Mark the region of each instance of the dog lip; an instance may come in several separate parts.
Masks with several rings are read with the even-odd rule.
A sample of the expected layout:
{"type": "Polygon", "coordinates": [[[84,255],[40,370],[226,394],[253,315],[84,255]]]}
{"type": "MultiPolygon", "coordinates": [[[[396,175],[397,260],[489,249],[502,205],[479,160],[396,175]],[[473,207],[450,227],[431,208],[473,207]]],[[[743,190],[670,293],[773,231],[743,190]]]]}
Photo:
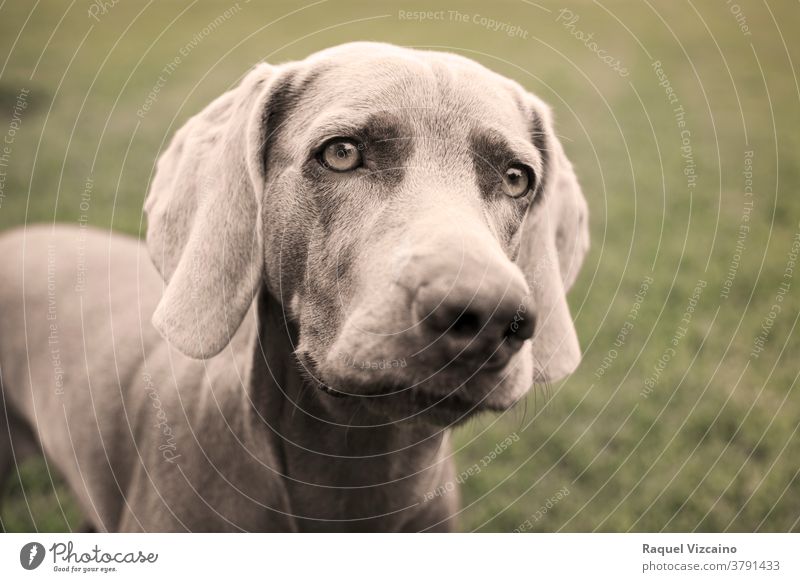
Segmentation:
{"type": "Polygon", "coordinates": [[[413,401],[416,405],[420,406],[429,411],[444,410],[465,415],[488,410],[498,412],[504,410],[504,408],[492,404],[486,398],[479,400],[473,400],[465,397],[457,391],[443,395],[421,391],[413,394],[413,401]]]}
{"type": "MultiPolygon", "coordinates": [[[[434,414],[438,411],[466,417],[478,412],[487,411],[502,412],[508,407],[494,404],[485,398],[478,400],[467,398],[459,388],[448,394],[431,392],[423,388],[415,390],[416,383],[411,379],[379,377],[368,373],[357,379],[353,378],[346,380],[335,375],[331,377],[321,374],[314,358],[303,358],[305,362],[305,370],[308,377],[312,378],[316,388],[328,396],[339,399],[351,399],[360,398],[366,401],[375,402],[385,397],[398,397],[401,393],[406,406],[418,410],[422,415],[434,414]],[[336,387],[343,379],[349,388],[342,390],[336,387]]],[[[451,362],[458,367],[464,367],[471,378],[502,375],[514,358],[492,357],[482,362],[451,362]]],[[[450,379],[454,383],[459,381],[450,379]]]]}
{"type": "Polygon", "coordinates": [[[353,397],[354,395],[337,390],[325,384],[321,383],[317,383],[317,388],[324,393],[332,397],[341,399],[353,397]]]}
{"type": "Polygon", "coordinates": [[[496,360],[490,360],[486,361],[483,365],[481,365],[478,371],[486,373],[496,373],[502,371],[508,365],[509,361],[508,359],[500,359],[496,360]]]}
{"type": "Polygon", "coordinates": [[[396,386],[375,390],[371,390],[363,393],[343,392],[324,383],[318,382],[316,387],[325,394],[334,398],[345,399],[362,398],[367,402],[378,401],[385,397],[390,398],[400,396],[406,404],[424,415],[444,412],[456,416],[464,417],[483,411],[491,411],[500,412],[506,408],[493,404],[486,399],[474,400],[467,397],[458,390],[445,394],[436,393],[425,390],[417,390],[396,386]]]}

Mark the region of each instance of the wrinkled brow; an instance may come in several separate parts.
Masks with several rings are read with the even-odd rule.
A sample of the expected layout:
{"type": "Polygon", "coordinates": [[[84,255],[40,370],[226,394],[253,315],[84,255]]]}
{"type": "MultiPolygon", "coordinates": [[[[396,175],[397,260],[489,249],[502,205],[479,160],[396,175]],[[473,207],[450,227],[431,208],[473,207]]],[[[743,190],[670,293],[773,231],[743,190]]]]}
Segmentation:
{"type": "Polygon", "coordinates": [[[396,141],[410,142],[412,137],[411,130],[395,113],[388,112],[374,112],[361,116],[340,113],[328,115],[310,128],[304,141],[310,149],[317,149],[327,140],[336,137],[345,137],[354,139],[368,146],[390,141],[396,141]]]}
{"type": "Polygon", "coordinates": [[[542,195],[546,190],[551,173],[552,155],[543,117],[533,109],[530,113],[530,133],[531,139],[540,157],[540,161],[539,178],[536,191],[537,199],[541,199],[542,195]]]}
{"type": "Polygon", "coordinates": [[[488,200],[492,197],[507,168],[514,163],[524,163],[533,169],[535,176],[534,204],[539,204],[541,200],[542,185],[545,178],[546,166],[546,152],[540,150],[531,142],[511,136],[495,128],[474,129],[469,136],[469,144],[478,186],[483,197],[488,200]]]}
{"type": "Polygon", "coordinates": [[[544,168],[543,161],[544,157],[543,152],[533,143],[511,136],[496,128],[487,127],[470,131],[469,141],[473,156],[497,171],[504,172],[507,165],[517,162],[526,164],[532,167],[539,177],[544,168]]]}

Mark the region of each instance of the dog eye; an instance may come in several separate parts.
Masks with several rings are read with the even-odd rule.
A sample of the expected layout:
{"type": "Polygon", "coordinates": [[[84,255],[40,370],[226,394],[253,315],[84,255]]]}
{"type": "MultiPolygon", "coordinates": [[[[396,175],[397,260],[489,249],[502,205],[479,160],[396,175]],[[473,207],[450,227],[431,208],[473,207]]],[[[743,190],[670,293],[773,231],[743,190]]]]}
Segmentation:
{"type": "Polygon", "coordinates": [[[325,168],[338,172],[345,172],[354,170],[362,165],[362,156],[359,145],[353,141],[348,139],[335,139],[324,146],[320,155],[319,161],[325,168]]]}
{"type": "Polygon", "coordinates": [[[532,171],[527,166],[520,164],[514,164],[507,169],[504,178],[504,184],[507,194],[513,198],[518,198],[523,196],[528,193],[531,188],[533,183],[532,176],[532,171]]]}

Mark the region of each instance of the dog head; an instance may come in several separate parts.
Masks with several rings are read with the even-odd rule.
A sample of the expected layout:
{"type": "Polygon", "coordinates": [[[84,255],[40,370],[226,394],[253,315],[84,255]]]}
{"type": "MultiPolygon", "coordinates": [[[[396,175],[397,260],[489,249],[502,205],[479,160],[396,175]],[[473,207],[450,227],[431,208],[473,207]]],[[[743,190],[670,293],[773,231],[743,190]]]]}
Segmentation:
{"type": "Polygon", "coordinates": [[[309,379],[328,392],[360,398],[374,410],[450,423],[481,409],[504,410],[520,399],[536,380],[558,380],[578,365],[581,353],[565,295],[575,279],[588,247],[587,206],[573,171],[553,130],[548,108],[519,85],[464,57],[371,43],[354,43],[326,50],[300,62],[256,66],[237,87],[220,97],[180,129],[161,158],[146,204],[149,251],[167,286],[152,321],[169,342],[190,357],[209,358],[222,350],[238,328],[258,289],[267,286],[299,333],[296,357],[309,379]]]}

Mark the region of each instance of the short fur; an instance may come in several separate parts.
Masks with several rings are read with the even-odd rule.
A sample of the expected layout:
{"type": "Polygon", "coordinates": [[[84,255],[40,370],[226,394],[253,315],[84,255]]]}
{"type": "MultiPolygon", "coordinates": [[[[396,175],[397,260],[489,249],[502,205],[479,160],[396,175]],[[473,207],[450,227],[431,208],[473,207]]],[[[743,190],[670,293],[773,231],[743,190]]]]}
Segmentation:
{"type": "Polygon", "coordinates": [[[453,495],[426,496],[453,479],[447,428],[482,410],[505,410],[524,397],[534,380],[556,380],[575,370],[581,355],[564,292],[573,284],[588,246],[587,208],[575,175],[555,135],[547,106],[514,83],[461,56],[356,42],[327,50],[299,62],[256,66],[242,81],[185,124],[162,155],[145,206],[149,223],[146,247],[126,236],[68,227],[28,227],[0,237],[0,379],[3,393],[0,439],[0,478],[8,475],[26,452],[39,448],[67,482],[96,530],[119,531],[451,530],[457,503],[453,495]],[[508,360],[500,370],[448,353],[441,337],[428,337],[418,307],[422,294],[436,291],[444,275],[486,310],[512,297],[525,317],[536,317],[535,337],[513,348],[497,346],[508,360]],[[318,163],[324,141],[341,135],[359,141],[365,167],[337,175],[318,163]],[[528,162],[539,184],[530,195],[516,200],[503,194],[503,163],[528,162]]]}

